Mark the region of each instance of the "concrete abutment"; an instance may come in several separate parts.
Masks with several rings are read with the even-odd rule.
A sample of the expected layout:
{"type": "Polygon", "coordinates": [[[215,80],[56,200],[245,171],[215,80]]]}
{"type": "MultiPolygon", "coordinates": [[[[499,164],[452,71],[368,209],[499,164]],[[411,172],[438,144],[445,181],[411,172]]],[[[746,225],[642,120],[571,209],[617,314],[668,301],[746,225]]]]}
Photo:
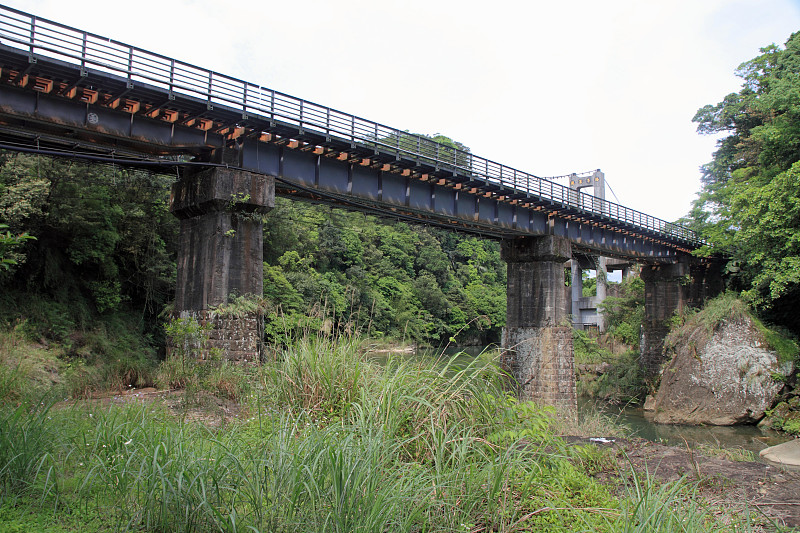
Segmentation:
{"type": "Polygon", "coordinates": [[[568,316],[569,297],[564,285],[564,263],[571,258],[571,246],[568,238],[556,236],[544,236],[507,240],[502,243],[502,257],[507,263],[507,318],[502,341],[504,366],[514,378],[515,391],[521,400],[531,400],[554,406],[563,411],[575,412],[577,408],[572,333],[568,316]]]}
{"type": "Polygon", "coordinates": [[[232,296],[263,296],[263,225],[261,217],[274,206],[274,179],[270,176],[216,166],[196,172],[188,171],[173,185],[170,200],[170,211],[181,220],[177,266],[177,279],[175,315],[183,318],[192,317],[209,326],[207,351],[217,349],[229,360],[242,361],[258,361],[261,356],[262,323],[258,316],[227,318],[212,312],[213,308],[229,302],[232,296]]]}

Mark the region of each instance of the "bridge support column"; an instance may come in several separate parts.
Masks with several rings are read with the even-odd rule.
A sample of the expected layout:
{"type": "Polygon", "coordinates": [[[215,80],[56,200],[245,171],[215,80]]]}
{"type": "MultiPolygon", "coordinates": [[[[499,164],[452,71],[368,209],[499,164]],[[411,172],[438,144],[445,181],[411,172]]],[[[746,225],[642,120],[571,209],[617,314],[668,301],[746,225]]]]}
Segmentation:
{"type": "Polygon", "coordinates": [[[211,312],[211,308],[227,302],[232,295],[261,297],[263,293],[263,225],[260,217],[274,207],[274,180],[270,176],[218,167],[185,174],[172,187],[169,210],[180,219],[180,236],[177,266],[176,316],[196,318],[201,324],[211,324],[207,349],[219,349],[228,360],[253,361],[260,358],[263,325],[257,316],[227,317],[211,312]]]}
{"type": "Polygon", "coordinates": [[[513,376],[518,397],[523,400],[532,400],[567,411],[575,412],[577,408],[574,367],[572,330],[568,322],[568,294],[564,286],[564,263],[571,258],[571,247],[568,238],[554,236],[542,236],[503,241],[502,255],[507,264],[507,324],[503,331],[503,363],[513,376]]]}
{"type": "Polygon", "coordinates": [[[583,329],[580,307],[580,301],[583,296],[583,290],[582,269],[578,260],[574,259],[570,260],[571,278],[571,305],[573,325],[576,329],[583,329]]]}
{"type": "Polygon", "coordinates": [[[640,363],[647,376],[654,376],[659,373],[663,360],[663,350],[664,340],[669,331],[669,321],[673,314],[681,311],[688,304],[689,286],[691,282],[688,261],[662,265],[646,265],[642,267],[641,276],[645,284],[645,318],[643,322],[640,343],[640,363]]]}
{"type": "Polygon", "coordinates": [[[606,326],[605,317],[601,307],[607,295],[607,272],[606,267],[607,259],[603,256],[596,257],[596,294],[597,316],[597,321],[598,331],[602,333],[606,331],[606,326]]]}

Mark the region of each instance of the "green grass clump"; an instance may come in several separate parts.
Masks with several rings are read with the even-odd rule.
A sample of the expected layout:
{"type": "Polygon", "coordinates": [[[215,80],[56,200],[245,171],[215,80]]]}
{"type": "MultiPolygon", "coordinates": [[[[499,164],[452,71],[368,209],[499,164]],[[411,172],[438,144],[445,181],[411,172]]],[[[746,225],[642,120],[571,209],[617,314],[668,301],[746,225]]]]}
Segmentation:
{"type": "Polygon", "coordinates": [[[698,445],[697,450],[702,454],[730,461],[745,462],[753,462],[757,461],[757,454],[749,450],[739,447],[723,447],[717,444],[717,445],[702,443],[698,445]]]}
{"type": "MultiPolygon", "coordinates": [[[[4,412],[0,429],[0,514],[10,500],[38,515],[69,515],[69,525],[85,513],[87,531],[221,532],[382,532],[573,531],[635,531],[657,526],[651,516],[663,517],[675,528],[695,513],[690,504],[676,505],[680,498],[694,497],[681,489],[653,498],[656,487],[632,487],[629,495],[620,499],[591,475],[615,469],[614,454],[594,446],[569,446],[556,435],[560,428],[556,413],[509,397],[503,390],[504,375],[489,357],[478,357],[462,368],[442,360],[437,364],[392,359],[383,367],[364,357],[359,339],[306,338],[278,353],[252,375],[247,399],[251,417],[221,430],[184,422],[152,404],[100,408],[89,404],[49,410],[30,406],[4,412]]],[[[702,515],[708,527],[696,531],[715,531],[714,517],[702,515]]],[[[12,512],[13,521],[26,514],[12,512]]]]}
{"type": "Polygon", "coordinates": [[[43,500],[57,492],[58,474],[58,465],[54,456],[57,440],[57,430],[49,421],[49,405],[42,403],[32,404],[26,402],[13,409],[7,409],[0,411],[0,504],[17,497],[35,495],[43,500]]]}
{"type": "Polygon", "coordinates": [[[697,501],[695,486],[682,480],[661,484],[654,481],[648,472],[638,473],[631,468],[630,480],[626,485],[626,496],[622,501],[622,518],[615,523],[615,531],[622,533],[674,533],[749,531],[751,526],[747,523],[733,524],[715,518],[710,509],[697,501]]]}

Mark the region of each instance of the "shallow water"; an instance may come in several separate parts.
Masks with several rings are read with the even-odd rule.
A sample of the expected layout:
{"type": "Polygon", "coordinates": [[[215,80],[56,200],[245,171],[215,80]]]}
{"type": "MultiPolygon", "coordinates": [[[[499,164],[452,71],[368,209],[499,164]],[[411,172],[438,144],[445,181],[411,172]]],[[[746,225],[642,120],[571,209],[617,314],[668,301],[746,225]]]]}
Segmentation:
{"type": "Polygon", "coordinates": [[[596,404],[593,399],[581,398],[579,402],[579,412],[588,413],[595,411],[602,412],[631,430],[635,436],[668,445],[696,447],[700,444],[729,449],[741,448],[753,452],[757,455],[760,450],[790,440],[790,437],[775,431],[761,428],[755,425],[717,426],[697,426],[658,424],[652,422],[648,413],[638,406],[617,406],[600,402],[596,404]]]}
{"type": "MultiPolygon", "coordinates": [[[[578,402],[579,416],[600,411],[631,430],[635,436],[668,445],[697,447],[703,445],[728,449],[740,448],[753,452],[758,457],[759,450],[791,440],[789,436],[753,425],[723,426],[694,426],[657,424],[653,422],[640,406],[618,406],[588,398],[580,398],[578,402]]],[[[395,354],[405,358],[422,359],[435,358],[452,362],[461,366],[465,365],[487,348],[483,347],[451,347],[432,349],[406,354],[395,354]]],[[[376,359],[384,361],[389,358],[389,354],[375,356],[376,359]]]]}

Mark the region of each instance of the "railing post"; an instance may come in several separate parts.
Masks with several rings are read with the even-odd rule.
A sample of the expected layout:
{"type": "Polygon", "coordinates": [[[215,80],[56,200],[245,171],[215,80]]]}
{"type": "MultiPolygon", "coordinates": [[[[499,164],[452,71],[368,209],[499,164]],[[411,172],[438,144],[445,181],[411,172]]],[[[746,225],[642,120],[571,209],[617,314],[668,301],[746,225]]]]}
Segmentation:
{"type": "Polygon", "coordinates": [[[270,117],[271,121],[274,121],[275,115],[275,92],[274,90],[270,90],[271,95],[270,108],[270,117]]]}
{"type": "Polygon", "coordinates": [[[326,134],[330,136],[330,108],[326,108],[326,134]]]}
{"type": "Polygon", "coordinates": [[[304,126],[304,100],[300,100],[299,111],[299,123],[301,130],[304,126]]]}
{"type": "Polygon", "coordinates": [[[171,60],[170,61],[170,67],[169,88],[169,92],[170,96],[173,94],[174,90],[175,67],[175,60],[173,59],[171,60]]]}
{"type": "Polygon", "coordinates": [[[36,23],[37,19],[34,15],[31,19],[30,28],[30,37],[29,50],[31,55],[35,54],[34,53],[34,48],[36,29],[36,23]]]}
{"type": "Polygon", "coordinates": [[[85,72],[86,58],[87,39],[87,35],[84,31],[82,34],[81,58],[81,71],[82,75],[85,72]]]}

